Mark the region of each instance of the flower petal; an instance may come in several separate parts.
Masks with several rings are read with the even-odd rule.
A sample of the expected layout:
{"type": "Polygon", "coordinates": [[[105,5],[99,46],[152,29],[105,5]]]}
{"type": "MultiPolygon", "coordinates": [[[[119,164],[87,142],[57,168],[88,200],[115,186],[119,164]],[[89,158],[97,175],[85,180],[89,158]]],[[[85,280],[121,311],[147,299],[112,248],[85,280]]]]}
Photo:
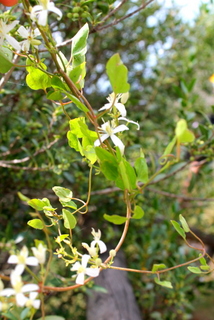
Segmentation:
{"type": "Polygon", "coordinates": [[[94,145],[95,147],[100,145],[100,141],[101,139],[101,142],[104,142],[108,137],[109,139],[109,134],[105,133],[107,134],[104,134],[100,136],[100,140],[98,139],[94,142],[94,145]]]}
{"type": "Polygon", "coordinates": [[[132,123],[136,125],[137,125],[138,128],[136,129],[139,130],[140,129],[140,125],[136,122],[128,119],[124,117],[119,117],[118,120],[124,120],[128,122],[128,123],[132,123]]]}
{"type": "Polygon", "coordinates": [[[24,295],[23,293],[17,293],[16,296],[16,301],[18,306],[23,307],[26,303],[28,300],[24,295]]]}
{"type": "Polygon", "coordinates": [[[38,18],[38,24],[42,26],[46,26],[47,22],[48,12],[47,10],[43,10],[39,13],[38,18]]]}
{"type": "Polygon", "coordinates": [[[100,269],[98,268],[86,268],[86,274],[89,276],[93,277],[97,277],[99,275],[100,269]]]}
{"type": "Polygon", "coordinates": [[[28,31],[24,26],[20,26],[18,30],[17,31],[21,37],[26,38],[29,36],[29,32],[28,31]]]}
{"type": "Polygon", "coordinates": [[[48,7],[48,10],[55,13],[59,16],[59,19],[63,18],[62,17],[62,13],[60,9],[56,8],[53,2],[51,2],[48,7]]]}
{"type": "Polygon", "coordinates": [[[35,257],[28,257],[26,260],[26,264],[32,266],[38,266],[39,263],[37,258],[35,257]]]}
{"type": "Polygon", "coordinates": [[[100,252],[101,254],[107,251],[107,247],[105,243],[101,240],[100,240],[97,242],[100,249],[100,252]]]}
{"type": "Polygon", "coordinates": [[[127,113],[125,106],[121,103],[116,103],[115,106],[119,111],[122,116],[125,117],[127,113]]]}
{"type": "Polygon", "coordinates": [[[0,293],[0,296],[4,296],[8,297],[15,294],[15,290],[11,288],[5,288],[7,289],[3,289],[0,293]]]}
{"type": "Polygon", "coordinates": [[[116,135],[113,135],[110,137],[113,142],[115,146],[118,146],[122,154],[124,153],[124,151],[125,147],[123,143],[116,135]]]}
{"type": "Polygon", "coordinates": [[[21,50],[21,47],[19,43],[16,39],[11,36],[7,34],[5,37],[7,41],[14,49],[18,51],[21,50]]]}
{"type": "Polygon", "coordinates": [[[121,125],[117,126],[116,128],[114,128],[113,132],[116,133],[121,132],[126,130],[130,130],[129,129],[126,125],[121,125]]]}
{"type": "Polygon", "coordinates": [[[70,270],[73,271],[77,271],[80,267],[81,266],[80,262],[75,262],[70,270]]]}
{"type": "Polygon", "coordinates": [[[82,267],[86,268],[84,267],[86,267],[88,262],[90,258],[90,255],[84,254],[82,257],[82,267]]]}
{"type": "Polygon", "coordinates": [[[25,268],[25,265],[23,264],[19,264],[15,267],[14,271],[16,275],[21,275],[23,272],[25,268]]]}
{"type": "Polygon", "coordinates": [[[18,263],[18,257],[15,255],[11,255],[8,260],[7,262],[9,263],[16,264],[18,263]]]}
{"type": "Polygon", "coordinates": [[[22,292],[22,293],[34,291],[38,291],[39,290],[39,286],[36,284],[27,284],[23,286],[21,290],[22,292]]]}
{"type": "Polygon", "coordinates": [[[78,274],[75,282],[78,284],[83,285],[84,283],[84,279],[85,275],[83,272],[78,274]]]}

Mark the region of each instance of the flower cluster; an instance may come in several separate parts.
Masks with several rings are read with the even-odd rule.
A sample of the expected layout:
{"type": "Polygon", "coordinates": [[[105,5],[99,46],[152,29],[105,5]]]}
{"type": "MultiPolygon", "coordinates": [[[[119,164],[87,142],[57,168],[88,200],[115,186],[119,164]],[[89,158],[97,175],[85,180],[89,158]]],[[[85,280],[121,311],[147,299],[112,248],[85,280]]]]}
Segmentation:
{"type": "MultiPolygon", "coordinates": [[[[15,269],[11,272],[10,279],[11,284],[12,288],[4,288],[2,282],[0,282],[0,297],[6,297],[15,296],[17,306],[22,307],[26,306],[27,307],[32,307],[39,310],[40,305],[40,301],[41,300],[37,299],[39,287],[37,284],[24,284],[21,276],[26,266],[38,266],[40,262],[40,264],[44,264],[45,260],[46,248],[40,243],[37,248],[33,246],[32,250],[35,256],[28,256],[29,252],[26,246],[23,247],[17,255],[11,255],[8,260],[8,264],[16,264],[15,269]]],[[[7,303],[0,301],[0,311],[5,309],[5,304],[7,307],[7,303]]]]}
{"type": "Polygon", "coordinates": [[[123,120],[127,122],[127,123],[131,123],[136,124],[139,131],[140,127],[138,123],[128,119],[126,117],[127,112],[125,107],[123,103],[119,103],[119,99],[125,103],[128,97],[127,93],[125,94],[118,94],[116,97],[114,93],[109,95],[107,99],[109,102],[99,109],[99,111],[107,110],[111,110],[115,107],[121,116],[117,118],[117,120],[108,121],[102,124],[100,128],[100,132],[101,134],[99,138],[94,142],[94,146],[97,147],[107,139],[110,138],[115,146],[119,147],[122,155],[124,152],[125,147],[123,143],[116,135],[116,133],[122,132],[129,129],[126,125],[122,124],[123,125],[117,125],[117,122],[123,120]]]}
{"type": "MultiPolygon", "coordinates": [[[[87,254],[82,255],[81,262],[81,264],[79,261],[74,263],[73,268],[72,266],[71,271],[76,271],[78,275],[75,275],[76,279],[76,283],[82,285],[84,284],[84,279],[86,274],[87,275],[91,277],[96,277],[99,275],[100,269],[98,266],[97,262],[98,258],[99,251],[101,252],[99,253],[104,253],[107,249],[106,245],[105,244],[101,239],[100,241],[101,235],[101,231],[95,232],[95,231],[92,227],[92,235],[94,236],[94,240],[91,242],[90,247],[87,243],[82,243],[83,247],[88,251],[89,255],[87,254]],[[90,259],[93,264],[91,267],[86,267],[90,259]]],[[[100,262],[99,260],[99,264],[100,266],[100,262]]]]}
{"type": "MultiPolygon", "coordinates": [[[[33,28],[27,29],[21,25],[17,31],[20,36],[25,40],[19,42],[13,37],[9,34],[15,27],[19,23],[18,19],[8,24],[2,19],[0,19],[0,46],[2,46],[5,41],[10,45],[17,51],[21,51],[28,52],[31,45],[36,48],[41,44],[41,41],[35,38],[39,36],[40,32],[38,28],[32,29],[33,28]]],[[[57,8],[55,6],[54,2],[50,2],[49,0],[39,0],[40,4],[33,7],[31,11],[30,17],[33,22],[36,21],[39,25],[43,27],[47,25],[48,13],[52,12],[58,15],[60,20],[62,17],[62,12],[57,8]]]]}

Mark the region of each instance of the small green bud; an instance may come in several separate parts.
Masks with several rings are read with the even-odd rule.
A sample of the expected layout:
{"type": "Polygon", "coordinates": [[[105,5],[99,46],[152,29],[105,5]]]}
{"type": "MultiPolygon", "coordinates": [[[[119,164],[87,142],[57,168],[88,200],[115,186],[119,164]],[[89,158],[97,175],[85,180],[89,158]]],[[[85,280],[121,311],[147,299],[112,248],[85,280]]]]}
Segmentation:
{"type": "Polygon", "coordinates": [[[73,17],[73,14],[69,12],[68,14],[67,12],[67,16],[69,19],[73,17]]]}
{"type": "Polygon", "coordinates": [[[111,258],[114,258],[116,256],[116,252],[113,248],[112,250],[110,250],[109,254],[111,258]]]}
{"type": "Polygon", "coordinates": [[[81,9],[81,8],[77,6],[72,9],[73,13],[79,13],[81,9]]]}
{"type": "Polygon", "coordinates": [[[74,13],[73,16],[73,18],[78,19],[79,18],[79,14],[78,13],[74,13]]]}
{"type": "Polygon", "coordinates": [[[102,262],[103,261],[99,258],[98,257],[95,261],[96,266],[99,266],[97,267],[101,266],[102,262]]]}

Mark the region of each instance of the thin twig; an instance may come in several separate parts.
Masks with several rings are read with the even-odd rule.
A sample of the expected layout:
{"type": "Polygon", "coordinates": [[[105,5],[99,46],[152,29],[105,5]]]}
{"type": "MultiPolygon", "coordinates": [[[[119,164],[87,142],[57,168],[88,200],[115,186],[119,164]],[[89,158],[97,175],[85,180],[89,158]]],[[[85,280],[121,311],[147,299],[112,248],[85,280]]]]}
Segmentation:
{"type": "Polygon", "coordinates": [[[193,197],[189,197],[182,195],[170,193],[162,190],[158,190],[153,188],[147,187],[147,191],[148,190],[152,192],[157,193],[161,195],[166,196],[171,198],[175,198],[180,199],[187,201],[196,201],[213,202],[214,200],[214,198],[205,198],[193,197]]]}
{"type": "Polygon", "coordinates": [[[108,28],[115,25],[124,20],[132,16],[138,12],[146,8],[149,4],[153,2],[155,0],[149,0],[149,1],[140,6],[139,8],[132,12],[119,19],[117,19],[110,23],[100,28],[96,28],[95,27],[94,32],[100,31],[104,29],[108,28]]]}

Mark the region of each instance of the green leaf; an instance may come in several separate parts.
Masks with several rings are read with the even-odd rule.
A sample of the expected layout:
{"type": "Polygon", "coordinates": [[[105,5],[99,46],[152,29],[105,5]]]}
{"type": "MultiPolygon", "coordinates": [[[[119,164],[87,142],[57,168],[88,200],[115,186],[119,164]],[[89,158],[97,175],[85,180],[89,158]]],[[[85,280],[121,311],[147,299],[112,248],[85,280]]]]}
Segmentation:
{"type": "Polygon", "coordinates": [[[152,271],[153,272],[157,272],[159,270],[167,268],[165,264],[153,264],[152,271]]]}
{"type": "Polygon", "coordinates": [[[77,222],[75,217],[74,216],[69,210],[63,209],[62,208],[62,212],[64,221],[64,227],[68,229],[74,229],[76,225],[77,222]]]}
{"type": "Polygon", "coordinates": [[[209,271],[210,270],[210,266],[208,265],[204,266],[206,265],[202,265],[201,267],[200,265],[200,269],[204,271],[209,271]]]}
{"type": "Polygon", "coordinates": [[[82,111],[86,113],[89,111],[87,107],[77,98],[73,95],[68,93],[69,92],[65,92],[67,96],[77,107],[78,108],[82,111]]]}
{"type": "Polygon", "coordinates": [[[148,180],[148,167],[146,161],[147,160],[143,157],[138,157],[140,158],[136,159],[135,164],[134,166],[137,174],[137,181],[139,181],[143,183],[146,183],[148,180]]]}
{"type": "MultiPolygon", "coordinates": [[[[207,265],[206,259],[202,256],[199,261],[200,261],[201,264],[205,266],[207,265]]],[[[201,256],[201,255],[202,254],[198,255],[201,256]]]]}
{"type": "Polygon", "coordinates": [[[109,78],[113,91],[116,94],[121,93],[125,93],[129,91],[130,87],[129,83],[127,82],[128,72],[128,71],[126,67],[122,62],[120,58],[119,54],[114,54],[108,61],[106,67],[107,74],[109,78]]]}
{"type": "Polygon", "coordinates": [[[100,164],[100,169],[107,179],[114,181],[117,179],[118,175],[118,165],[117,160],[114,155],[111,154],[111,153],[104,149],[100,147],[96,147],[95,150],[97,156],[101,163],[100,164]]]}
{"type": "Polygon", "coordinates": [[[86,63],[84,62],[69,71],[68,74],[70,79],[71,79],[78,89],[82,89],[84,87],[84,83],[83,79],[85,78],[86,72],[86,63]]]}
{"type": "Polygon", "coordinates": [[[58,186],[53,187],[52,189],[56,195],[60,198],[61,201],[66,202],[70,202],[72,197],[73,197],[73,193],[69,189],[58,186]]]}
{"type": "Polygon", "coordinates": [[[63,91],[67,90],[66,89],[66,86],[61,79],[57,76],[53,76],[51,79],[51,87],[53,87],[55,89],[59,89],[63,91]]]}
{"type": "Polygon", "coordinates": [[[72,201],[66,202],[60,199],[59,200],[63,207],[67,207],[71,208],[75,210],[77,209],[77,207],[76,203],[72,201]]]}
{"type": "Polygon", "coordinates": [[[141,219],[144,215],[144,211],[141,207],[136,205],[134,209],[134,215],[133,213],[132,219],[141,219]]]}
{"type": "Polygon", "coordinates": [[[73,68],[77,66],[78,66],[85,61],[85,55],[87,51],[87,40],[89,32],[89,28],[87,22],[77,33],[73,38],[72,41],[71,51],[72,61],[72,66],[73,68]]]}
{"type": "Polygon", "coordinates": [[[171,222],[175,229],[180,235],[183,239],[186,239],[186,235],[184,231],[179,224],[179,223],[173,220],[171,220],[171,222]]]}
{"type": "Polygon", "coordinates": [[[110,215],[112,216],[105,214],[103,215],[104,219],[114,224],[118,225],[123,224],[125,223],[127,219],[126,217],[122,217],[117,215],[110,215]]]}
{"type": "Polygon", "coordinates": [[[170,281],[161,281],[157,278],[155,278],[156,285],[157,283],[158,285],[172,289],[173,289],[173,287],[170,281]]]}
{"type": "Polygon", "coordinates": [[[184,217],[180,214],[179,217],[179,219],[185,232],[189,232],[190,230],[190,229],[184,217]]]}
{"type": "Polygon", "coordinates": [[[47,206],[46,198],[45,198],[41,200],[39,199],[32,199],[27,202],[29,206],[30,205],[33,208],[39,211],[42,211],[45,206],[47,206]]]}
{"type": "Polygon", "coordinates": [[[69,237],[69,234],[63,234],[59,236],[55,239],[55,242],[60,243],[65,239],[69,237]]]}
{"type": "Polygon", "coordinates": [[[44,90],[49,87],[51,87],[51,78],[44,72],[36,68],[32,67],[28,68],[27,68],[29,73],[26,78],[26,82],[29,87],[34,90],[42,89],[44,90]]]}
{"type": "Polygon", "coordinates": [[[193,133],[188,129],[186,129],[184,133],[181,135],[179,139],[181,143],[188,143],[188,142],[190,143],[194,141],[195,139],[195,137],[193,133]]]}
{"type": "Polygon", "coordinates": [[[197,267],[187,267],[188,270],[193,273],[197,274],[201,274],[203,272],[197,267]]]}
{"type": "Polygon", "coordinates": [[[29,220],[27,223],[28,225],[35,229],[40,229],[41,231],[44,227],[44,223],[39,219],[31,219],[33,220],[29,220]]]}
{"type": "Polygon", "coordinates": [[[1,44],[0,49],[0,73],[5,73],[9,71],[13,65],[12,61],[13,57],[13,55],[12,51],[5,47],[4,48],[1,44]]]}
{"type": "Polygon", "coordinates": [[[118,170],[121,176],[122,182],[123,180],[124,188],[130,191],[136,188],[136,176],[134,168],[124,159],[122,159],[122,160],[119,164],[118,170]]]}
{"type": "Polygon", "coordinates": [[[53,90],[49,91],[46,97],[46,98],[50,100],[54,100],[58,101],[59,100],[63,100],[64,97],[63,96],[61,91],[51,91],[53,90]]]}
{"type": "Polygon", "coordinates": [[[163,165],[165,164],[167,159],[167,155],[171,154],[172,151],[176,143],[176,137],[174,137],[172,141],[168,144],[163,154],[160,158],[160,164],[163,165]]]}
{"type": "Polygon", "coordinates": [[[106,150],[100,147],[96,147],[95,150],[96,154],[98,158],[101,162],[107,161],[112,163],[116,165],[117,165],[117,160],[113,154],[106,150]]]}
{"type": "Polygon", "coordinates": [[[19,197],[22,201],[26,202],[30,201],[30,198],[27,197],[20,192],[17,192],[17,193],[19,197]]]}

